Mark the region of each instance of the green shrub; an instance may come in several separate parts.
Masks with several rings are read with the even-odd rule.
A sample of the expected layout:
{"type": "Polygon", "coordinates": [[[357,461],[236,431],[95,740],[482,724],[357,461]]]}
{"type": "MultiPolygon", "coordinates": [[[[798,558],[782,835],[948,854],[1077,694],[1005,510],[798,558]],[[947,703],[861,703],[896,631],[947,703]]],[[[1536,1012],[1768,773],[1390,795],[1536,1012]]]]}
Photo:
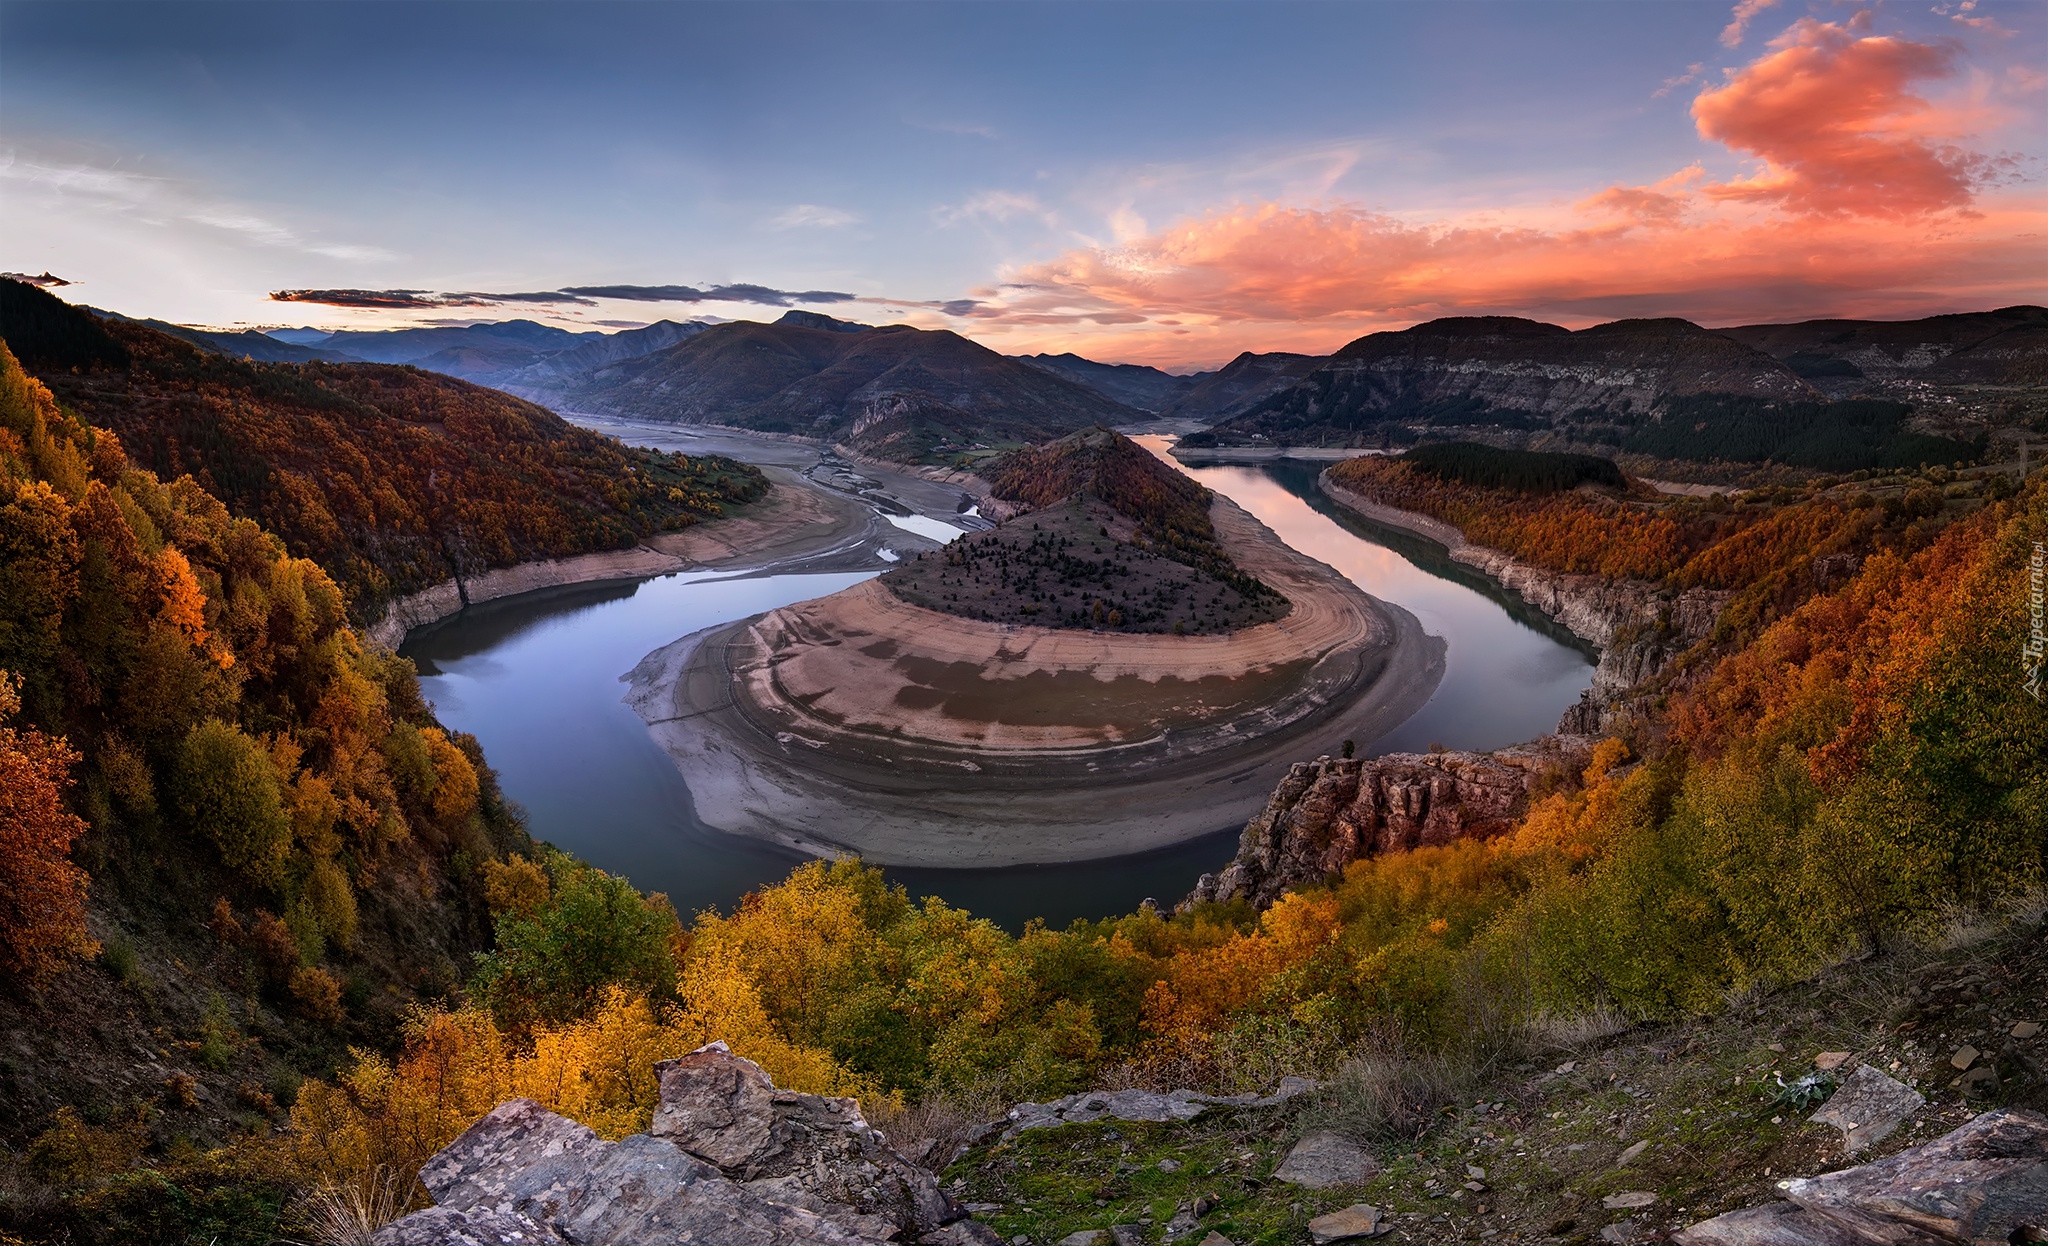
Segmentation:
{"type": "Polygon", "coordinates": [[[179,811],[189,825],[216,845],[225,863],[261,883],[274,885],[282,879],[282,867],[291,842],[291,822],[284,809],[276,769],[261,744],[236,727],[214,718],[190,728],[181,749],[175,787],[179,811]]]}

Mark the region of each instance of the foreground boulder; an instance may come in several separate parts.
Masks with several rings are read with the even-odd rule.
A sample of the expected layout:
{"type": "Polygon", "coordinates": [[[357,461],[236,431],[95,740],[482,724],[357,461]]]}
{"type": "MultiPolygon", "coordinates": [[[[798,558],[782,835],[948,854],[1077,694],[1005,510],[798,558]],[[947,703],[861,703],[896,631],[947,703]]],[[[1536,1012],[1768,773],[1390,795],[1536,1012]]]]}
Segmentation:
{"type": "Polygon", "coordinates": [[[934,1231],[966,1214],[942,1194],[933,1175],[894,1151],[861,1115],[856,1100],[781,1091],[758,1065],[732,1055],[721,1042],[655,1066],[661,1094],[650,1133],[717,1167],[721,1173],[764,1198],[876,1229],[888,1226],[915,1236],[934,1231]]]}
{"type": "Polygon", "coordinates": [[[624,1246],[658,1242],[717,1243],[721,1246],[874,1246],[886,1242],[922,1241],[944,1246],[991,1242],[994,1236],[942,1195],[932,1175],[897,1154],[861,1116],[854,1101],[780,1091],[760,1068],[716,1044],[656,1067],[662,1092],[653,1131],[614,1143],[526,1098],[501,1104],[422,1166],[419,1178],[437,1204],[378,1229],[372,1246],[624,1246]]]}
{"type": "Polygon", "coordinates": [[[1783,1182],[1788,1201],[1729,1213],[1680,1231],[1675,1240],[1687,1246],[1912,1246],[1951,1243],[1973,1246],[2048,1240],[2048,1117],[2024,1110],[1999,1110],[1985,1114],[1939,1139],[1872,1163],[1820,1176],[1783,1182]]]}

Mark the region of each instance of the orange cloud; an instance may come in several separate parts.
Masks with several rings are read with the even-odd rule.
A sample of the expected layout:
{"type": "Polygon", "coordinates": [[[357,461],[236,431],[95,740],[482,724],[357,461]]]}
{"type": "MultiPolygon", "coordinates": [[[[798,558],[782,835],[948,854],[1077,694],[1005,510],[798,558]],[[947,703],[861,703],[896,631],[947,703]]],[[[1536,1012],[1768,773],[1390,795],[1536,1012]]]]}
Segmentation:
{"type": "Polygon", "coordinates": [[[1846,26],[1803,19],[1772,44],[1775,51],[1744,68],[1721,87],[1704,90],[1691,109],[1700,136],[1763,159],[1765,167],[1755,176],[1704,188],[1715,198],[1775,203],[1800,212],[1900,217],[1967,205],[1987,168],[1983,157],[1934,140],[1954,136],[1968,123],[1911,92],[1913,83],[1949,75],[1955,68],[1956,49],[1892,37],[1859,36],[1846,26]]]}
{"type": "Polygon", "coordinates": [[[1804,19],[1758,59],[1699,96],[1692,112],[1701,135],[1764,161],[1755,176],[1711,183],[1697,164],[1649,186],[1611,186],[1564,209],[1417,221],[1352,205],[1240,204],[1108,247],[1085,247],[1014,271],[1005,286],[976,293],[976,337],[1000,338],[1004,349],[1071,349],[1154,363],[1209,362],[1246,349],[1327,350],[1361,333],[1457,314],[1528,314],[1575,326],[1619,317],[1671,315],[1720,324],[1835,316],[1911,316],[2048,299],[2048,201],[2037,191],[1986,189],[1995,162],[1945,142],[1991,114],[1933,105],[1907,88],[1957,71],[1953,50],[1804,19]]]}

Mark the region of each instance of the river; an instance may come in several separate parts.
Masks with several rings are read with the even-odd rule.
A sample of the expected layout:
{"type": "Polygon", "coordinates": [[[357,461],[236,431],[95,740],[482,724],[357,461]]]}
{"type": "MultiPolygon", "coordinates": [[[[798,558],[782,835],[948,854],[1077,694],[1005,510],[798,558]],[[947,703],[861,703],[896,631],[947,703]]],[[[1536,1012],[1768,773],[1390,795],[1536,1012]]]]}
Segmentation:
{"type": "MultiPolygon", "coordinates": [[[[400,652],[419,664],[423,691],[449,727],[478,735],[508,797],[522,806],[533,834],[648,889],[665,892],[684,916],[708,906],[728,909],[745,891],[784,876],[800,857],[767,844],[708,829],[696,819],[684,782],[622,698],[621,676],[649,652],[689,632],[846,588],[873,572],[750,576],[680,574],[639,582],[550,591],[478,606],[410,636],[400,652]]],[[[1592,657],[1562,631],[1482,578],[1448,560],[1440,546],[1343,515],[1313,488],[1318,464],[1280,463],[1183,469],[1269,525],[1286,543],[1334,567],[1372,594],[1406,607],[1449,644],[1446,676],[1426,707],[1362,753],[1368,755],[1443,747],[1487,750],[1548,732],[1591,680],[1592,657]]],[[[934,894],[1015,931],[1033,917],[1054,925],[1131,910],[1147,896],[1169,905],[1234,854],[1238,826],[1141,856],[1070,865],[973,870],[890,869],[915,895],[934,894]]],[[[1167,439],[1140,437],[1157,452],[1167,439]]]]}

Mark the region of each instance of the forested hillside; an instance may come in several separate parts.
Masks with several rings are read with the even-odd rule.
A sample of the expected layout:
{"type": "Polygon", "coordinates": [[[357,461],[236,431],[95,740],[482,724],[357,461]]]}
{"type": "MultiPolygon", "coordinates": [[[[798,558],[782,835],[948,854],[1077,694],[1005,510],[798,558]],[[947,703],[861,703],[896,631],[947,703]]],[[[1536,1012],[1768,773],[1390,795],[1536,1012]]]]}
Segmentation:
{"type": "Polygon", "coordinates": [[[295,555],[317,561],[339,583],[349,618],[372,622],[389,599],[449,579],[529,560],[629,547],[643,536],[692,524],[766,493],[758,470],[724,459],[630,449],[508,395],[409,367],[363,364],[260,364],[212,353],[134,322],[100,321],[30,286],[0,282],[0,329],[59,396],[95,426],[113,430],[136,461],[167,479],[189,474],[236,516],[257,520],[295,555]]]}
{"type": "Polygon", "coordinates": [[[392,1043],[412,1002],[451,999],[475,952],[491,946],[481,868],[531,842],[502,802],[475,740],[443,731],[422,701],[410,663],[365,648],[349,625],[342,588],[254,521],[237,517],[190,476],[167,482],[130,462],[117,437],[69,414],[0,347],[0,978],[0,1028],[9,1043],[0,1071],[0,1138],[38,1144],[0,1174],[0,1226],[88,1241],[127,1242],[269,1232],[293,1184],[281,1169],[243,1151],[205,1152],[282,1117],[304,1076],[324,1076],[354,1043],[374,1050],[392,1043]],[[146,1157],[148,1180],[93,1189],[83,1203],[18,1198],[21,1189],[63,1190],[146,1157]]]}

